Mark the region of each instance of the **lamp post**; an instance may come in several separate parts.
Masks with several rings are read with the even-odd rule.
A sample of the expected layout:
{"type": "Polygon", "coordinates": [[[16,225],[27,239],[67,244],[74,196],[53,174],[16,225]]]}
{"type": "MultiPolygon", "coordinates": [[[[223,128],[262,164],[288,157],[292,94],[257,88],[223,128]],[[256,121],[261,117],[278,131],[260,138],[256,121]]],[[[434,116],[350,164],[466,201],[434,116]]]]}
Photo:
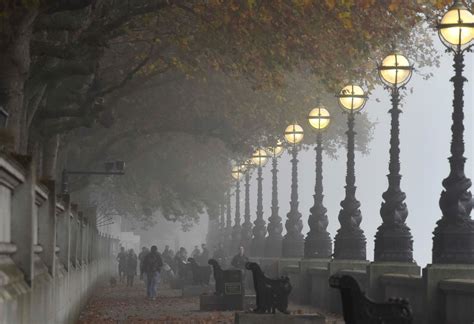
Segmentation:
{"type": "Polygon", "coordinates": [[[267,227],[268,235],[265,242],[265,248],[264,257],[281,257],[282,249],[282,235],[283,227],[281,223],[282,219],[279,215],[278,196],[278,157],[284,152],[283,144],[281,141],[277,141],[276,146],[269,148],[272,159],[272,191],[271,214],[268,220],[268,225],[267,227]]]}
{"type": "Polygon", "coordinates": [[[267,153],[263,148],[258,148],[254,153],[251,158],[252,162],[257,168],[257,204],[256,219],[254,222],[253,234],[253,238],[251,246],[251,255],[256,257],[260,257],[264,256],[265,244],[266,228],[266,224],[263,218],[263,203],[262,184],[263,180],[262,173],[262,168],[266,163],[269,157],[267,153]]]}
{"type": "Polygon", "coordinates": [[[466,158],[464,157],[463,92],[463,86],[466,79],[463,75],[464,63],[464,52],[471,50],[474,33],[474,16],[462,2],[457,0],[444,16],[438,26],[440,39],[450,52],[454,53],[454,65],[455,75],[451,79],[454,85],[454,97],[453,101],[451,155],[449,159],[450,165],[450,175],[443,180],[442,184],[445,189],[441,194],[439,205],[442,212],[442,218],[437,222],[437,226],[434,231],[432,258],[434,263],[455,264],[474,264],[474,222],[471,218],[470,214],[472,207],[472,197],[469,189],[472,185],[471,180],[466,177],[464,170],[466,158]]]}
{"type": "Polygon", "coordinates": [[[303,128],[300,125],[293,123],[286,128],[284,133],[285,139],[288,143],[292,145],[292,180],[291,191],[290,210],[287,215],[287,219],[285,225],[287,232],[282,241],[282,257],[302,257],[304,253],[304,238],[302,233],[301,233],[303,226],[301,218],[301,214],[298,210],[298,181],[297,166],[298,160],[297,158],[298,148],[297,144],[301,142],[304,136],[303,128]]]}
{"type": "Polygon", "coordinates": [[[222,203],[220,205],[220,215],[219,230],[220,234],[219,243],[223,245],[226,239],[225,232],[225,205],[226,204],[222,203]]]}
{"type": "Polygon", "coordinates": [[[305,240],[304,253],[304,258],[330,258],[332,253],[332,243],[330,235],[327,230],[328,222],[328,218],[326,214],[327,210],[323,204],[323,193],[322,154],[323,149],[322,144],[322,132],[330,125],[330,115],[328,111],[325,107],[320,106],[315,108],[309,113],[308,120],[310,124],[317,132],[317,144],[315,148],[316,154],[316,175],[314,199],[314,204],[310,211],[308,222],[310,229],[305,240]]]}
{"type": "Polygon", "coordinates": [[[366,239],[363,231],[360,227],[362,217],[359,208],[361,203],[356,199],[354,148],[354,139],[355,135],[354,126],[354,119],[356,113],[361,111],[366,102],[367,97],[361,87],[354,85],[348,85],[342,89],[340,93],[337,95],[340,106],[348,114],[348,130],[346,133],[348,138],[347,149],[347,167],[345,193],[345,197],[341,204],[341,208],[338,218],[341,226],[336,235],[334,241],[334,259],[366,260],[366,239]]]}
{"type": "Polygon", "coordinates": [[[252,234],[253,236],[252,230],[253,226],[251,221],[250,208],[250,179],[251,171],[254,165],[252,164],[251,160],[247,160],[243,165],[246,171],[245,174],[245,190],[244,217],[244,221],[242,225],[241,236],[241,244],[246,251],[250,250],[250,246],[252,239],[252,234]]]}
{"type": "Polygon", "coordinates": [[[232,177],[236,180],[235,199],[235,210],[234,225],[232,229],[232,248],[231,246],[232,251],[237,251],[240,245],[241,241],[240,206],[240,181],[243,175],[244,169],[239,165],[233,167],[232,172],[232,177]]]}
{"type": "Polygon", "coordinates": [[[225,236],[226,238],[224,246],[227,255],[232,255],[235,251],[232,250],[232,239],[231,241],[232,233],[232,224],[231,203],[231,199],[230,188],[227,192],[227,200],[226,217],[226,221],[225,236]]]}
{"type": "Polygon", "coordinates": [[[401,177],[400,172],[400,161],[399,116],[401,112],[399,108],[400,94],[400,89],[404,87],[410,79],[412,74],[413,68],[406,57],[398,53],[394,53],[387,56],[378,68],[379,72],[379,76],[391,93],[392,108],[388,111],[391,115],[390,154],[388,181],[388,189],[382,195],[384,201],[381,206],[380,212],[382,219],[382,223],[378,228],[375,238],[374,261],[413,262],[413,239],[409,228],[405,222],[408,215],[407,207],[405,201],[406,195],[400,188],[401,177]]]}

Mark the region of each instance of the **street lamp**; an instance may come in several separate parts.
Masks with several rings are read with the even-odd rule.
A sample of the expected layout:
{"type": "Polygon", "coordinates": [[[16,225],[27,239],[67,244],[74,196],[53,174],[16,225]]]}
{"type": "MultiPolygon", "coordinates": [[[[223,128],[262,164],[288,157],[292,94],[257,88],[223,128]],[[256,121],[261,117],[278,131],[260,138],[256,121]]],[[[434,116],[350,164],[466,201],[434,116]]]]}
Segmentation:
{"type": "Polygon", "coordinates": [[[276,144],[268,150],[272,158],[272,191],[271,214],[268,220],[268,224],[267,228],[268,234],[265,245],[265,251],[264,255],[267,257],[281,257],[282,249],[282,235],[283,227],[281,222],[282,220],[279,215],[278,196],[278,168],[277,170],[278,162],[278,157],[280,157],[284,150],[283,144],[279,139],[276,144]]]}
{"type": "Polygon", "coordinates": [[[262,148],[258,148],[253,154],[251,158],[252,163],[257,167],[257,204],[256,219],[254,222],[253,234],[253,238],[251,248],[251,252],[252,256],[256,256],[260,257],[264,256],[265,243],[266,229],[265,222],[263,218],[263,206],[262,183],[263,179],[262,174],[262,167],[267,163],[269,156],[267,152],[262,148]]]}
{"type": "Polygon", "coordinates": [[[231,255],[236,252],[232,250],[232,240],[230,239],[232,236],[232,225],[231,204],[231,196],[230,189],[228,189],[226,196],[227,200],[226,205],[227,203],[226,214],[226,222],[225,233],[226,239],[224,243],[224,245],[227,255],[231,255]]]}
{"type": "Polygon", "coordinates": [[[474,16],[466,7],[463,2],[458,0],[448,11],[437,26],[441,40],[448,50],[454,54],[454,63],[455,75],[451,80],[454,85],[454,97],[453,101],[451,155],[449,159],[450,165],[450,175],[441,183],[445,189],[441,194],[439,205],[443,215],[434,231],[432,257],[434,263],[474,264],[474,222],[469,215],[472,209],[472,197],[469,189],[472,185],[471,180],[466,177],[464,171],[466,158],[464,157],[463,92],[463,86],[466,79],[463,75],[464,63],[464,52],[469,51],[473,45],[471,44],[474,34],[474,16]]]}
{"type": "Polygon", "coordinates": [[[232,250],[237,251],[240,245],[241,241],[240,206],[240,181],[245,171],[241,165],[237,165],[232,168],[232,177],[236,180],[235,199],[235,210],[234,225],[232,231],[232,250]]]}
{"type": "Polygon", "coordinates": [[[62,194],[67,194],[69,190],[68,189],[68,176],[71,175],[125,175],[125,161],[113,161],[111,162],[104,162],[104,171],[75,171],[63,169],[62,174],[62,194]]]}
{"type": "Polygon", "coordinates": [[[391,96],[392,108],[388,111],[391,115],[390,154],[388,181],[388,190],[381,195],[386,202],[382,202],[380,212],[383,222],[378,228],[375,238],[374,261],[413,262],[413,241],[410,229],[405,222],[408,215],[407,207],[405,201],[406,195],[400,188],[401,177],[400,172],[400,161],[399,116],[401,112],[399,108],[400,94],[400,89],[404,87],[409,81],[412,75],[413,67],[405,56],[397,53],[394,53],[387,56],[378,68],[380,78],[386,86],[391,92],[391,96]]]}
{"type": "Polygon", "coordinates": [[[290,210],[287,215],[287,219],[285,226],[287,232],[282,241],[282,257],[302,257],[304,253],[304,238],[302,233],[301,233],[303,226],[301,218],[301,214],[298,210],[298,179],[297,168],[298,158],[297,160],[298,145],[303,139],[304,135],[303,128],[295,122],[286,128],[284,134],[285,140],[292,145],[292,180],[291,191],[290,210]]]}
{"type": "Polygon", "coordinates": [[[244,221],[242,225],[241,236],[241,245],[245,248],[245,252],[246,251],[250,250],[250,244],[252,240],[252,234],[253,236],[252,229],[253,225],[251,221],[250,208],[250,179],[251,171],[254,166],[250,158],[241,165],[246,170],[245,175],[245,194],[244,217],[244,221]]]}
{"type": "Polygon", "coordinates": [[[328,222],[328,218],[326,214],[327,210],[323,204],[323,193],[322,154],[322,133],[329,126],[331,119],[330,115],[327,109],[321,105],[311,110],[308,116],[308,120],[310,124],[317,132],[317,144],[315,148],[316,154],[316,175],[314,199],[314,204],[310,211],[308,222],[310,229],[305,240],[304,253],[304,258],[330,258],[332,253],[332,244],[330,236],[327,230],[328,222]]]}
{"type": "Polygon", "coordinates": [[[361,111],[366,104],[367,96],[361,87],[354,85],[348,85],[342,89],[337,96],[340,105],[343,110],[348,116],[348,130],[346,133],[348,138],[347,149],[347,167],[345,193],[345,197],[341,204],[341,208],[338,218],[341,226],[336,235],[334,241],[334,259],[340,259],[366,260],[366,239],[363,231],[360,227],[362,217],[359,209],[360,203],[356,198],[354,148],[354,138],[356,133],[354,131],[354,117],[356,113],[361,111]]]}

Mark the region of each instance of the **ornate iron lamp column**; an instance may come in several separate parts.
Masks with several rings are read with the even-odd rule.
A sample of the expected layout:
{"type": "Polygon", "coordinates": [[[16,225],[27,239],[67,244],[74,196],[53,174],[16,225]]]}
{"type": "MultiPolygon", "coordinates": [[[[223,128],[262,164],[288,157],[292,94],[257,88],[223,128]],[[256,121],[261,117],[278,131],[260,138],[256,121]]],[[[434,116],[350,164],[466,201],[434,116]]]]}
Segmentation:
{"type": "Polygon", "coordinates": [[[310,229],[305,240],[304,253],[304,258],[330,258],[332,253],[332,243],[330,235],[327,230],[328,222],[328,218],[326,214],[327,210],[323,204],[323,196],[322,153],[322,132],[330,125],[330,115],[327,109],[323,107],[317,107],[310,112],[308,119],[311,126],[317,130],[317,144],[315,148],[316,154],[316,175],[314,199],[314,204],[310,211],[308,222],[310,229]]]}
{"type": "Polygon", "coordinates": [[[458,0],[454,4],[444,16],[438,25],[439,35],[447,49],[454,54],[454,63],[455,75],[451,80],[454,85],[454,98],[453,102],[451,155],[449,159],[450,165],[450,174],[442,183],[445,189],[441,194],[439,205],[443,215],[434,231],[432,257],[433,263],[456,264],[474,264],[474,223],[470,215],[472,208],[472,197],[469,189],[472,185],[471,180],[466,177],[464,170],[466,158],[464,157],[463,92],[463,86],[466,79],[463,75],[464,63],[464,52],[469,51],[472,47],[471,43],[474,35],[474,17],[462,2],[458,0]]]}
{"type": "Polygon", "coordinates": [[[362,217],[359,208],[361,203],[355,198],[356,189],[355,182],[354,139],[355,135],[354,126],[355,113],[360,111],[364,107],[367,97],[363,90],[358,86],[350,85],[343,88],[338,96],[340,105],[348,114],[348,130],[346,133],[348,138],[347,149],[347,167],[345,193],[345,197],[341,204],[341,208],[338,218],[341,226],[336,235],[334,241],[334,259],[366,260],[366,239],[363,231],[360,227],[362,217]]]}
{"type": "Polygon", "coordinates": [[[266,224],[263,218],[263,203],[262,184],[263,180],[262,173],[262,167],[266,164],[268,157],[267,152],[263,149],[259,147],[252,156],[252,162],[257,168],[257,203],[256,220],[254,221],[253,236],[251,247],[250,255],[258,257],[264,256],[266,229],[266,224]]]}
{"type": "Polygon", "coordinates": [[[241,238],[241,245],[244,247],[245,251],[249,251],[251,243],[252,237],[252,228],[253,226],[251,222],[250,207],[250,176],[252,165],[250,160],[246,162],[245,161],[244,166],[246,170],[245,175],[245,194],[244,217],[244,221],[242,225],[241,238]]]}
{"type": "Polygon", "coordinates": [[[295,123],[288,126],[285,131],[285,140],[292,145],[292,180],[291,191],[290,210],[287,215],[287,220],[285,224],[287,232],[282,241],[282,257],[302,257],[304,253],[304,238],[302,233],[301,233],[303,226],[301,218],[301,214],[298,210],[298,182],[297,165],[298,161],[297,157],[298,149],[297,144],[302,141],[304,135],[302,127],[295,123]]]}
{"type": "Polygon", "coordinates": [[[250,174],[253,166],[251,161],[249,160],[244,163],[243,167],[245,167],[245,195],[244,202],[245,200],[244,211],[244,221],[242,224],[242,228],[241,237],[242,241],[240,245],[244,247],[245,251],[250,251],[250,244],[252,241],[252,223],[250,220],[250,174]]]}
{"type": "Polygon", "coordinates": [[[278,158],[283,152],[283,146],[280,140],[276,145],[268,150],[271,152],[272,158],[272,192],[271,215],[268,220],[268,225],[267,227],[268,235],[265,242],[265,251],[264,255],[267,257],[281,257],[282,249],[282,235],[283,227],[281,223],[282,219],[279,215],[278,196],[278,168],[277,170],[278,162],[278,158]]]}
{"type": "Polygon", "coordinates": [[[226,219],[226,225],[225,232],[226,238],[224,246],[226,252],[228,256],[232,255],[235,251],[232,251],[232,242],[229,238],[233,237],[232,236],[232,225],[231,204],[231,197],[230,190],[228,190],[227,194],[227,198],[226,219]]]}
{"type": "Polygon", "coordinates": [[[224,244],[225,244],[225,237],[226,239],[225,232],[225,207],[224,203],[221,203],[220,206],[220,225],[219,223],[220,234],[219,243],[224,244]]]}
{"type": "Polygon", "coordinates": [[[237,251],[240,245],[241,241],[240,207],[240,179],[242,178],[243,172],[242,168],[239,164],[239,166],[235,166],[232,170],[232,177],[236,180],[235,199],[235,209],[234,226],[232,230],[232,251],[237,251]]]}
{"type": "Polygon", "coordinates": [[[401,112],[399,105],[400,95],[399,90],[404,87],[411,77],[413,68],[405,57],[399,54],[391,54],[386,57],[379,68],[379,76],[391,92],[391,96],[392,108],[388,111],[391,115],[390,156],[388,181],[389,185],[387,191],[382,196],[385,201],[381,206],[380,212],[383,222],[379,227],[375,236],[374,262],[375,261],[413,262],[413,239],[409,228],[405,222],[408,215],[407,207],[405,201],[406,196],[400,187],[401,178],[400,171],[400,160],[399,156],[400,152],[399,125],[399,116],[401,112]]]}

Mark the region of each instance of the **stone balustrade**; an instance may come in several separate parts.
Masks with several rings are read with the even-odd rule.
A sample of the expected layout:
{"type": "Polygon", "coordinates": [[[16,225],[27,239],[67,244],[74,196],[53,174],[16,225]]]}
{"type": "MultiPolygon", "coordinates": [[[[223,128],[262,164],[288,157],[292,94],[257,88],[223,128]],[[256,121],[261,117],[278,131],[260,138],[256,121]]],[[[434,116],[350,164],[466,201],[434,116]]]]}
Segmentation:
{"type": "Polygon", "coordinates": [[[311,305],[325,312],[342,314],[342,307],[339,291],[330,287],[328,283],[329,276],[337,272],[350,275],[355,278],[368,296],[376,301],[385,301],[392,297],[408,299],[413,310],[414,318],[413,323],[422,324],[474,324],[474,267],[467,265],[429,265],[421,272],[419,267],[414,264],[374,262],[351,260],[310,259],[258,258],[252,258],[252,261],[260,263],[265,273],[272,273],[274,277],[285,275],[290,277],[293,290],[290,298],[294,303],[311,305]]]}
{"type": "Polygon", "coordinates": [[[110,275],[115,268],[112,253],[118,246],[118,240],[100,234],[95,225],[95,214],[93,210],[84,211],[78,206],[70,202],[68,194],[58,197],[54,181],[41,181],[36,178],[36,172],[34,164],[29,157],[21,156],[14,157],[0,154],[0,323],[74,323],[96,282],[102,277],[110,275]]]}

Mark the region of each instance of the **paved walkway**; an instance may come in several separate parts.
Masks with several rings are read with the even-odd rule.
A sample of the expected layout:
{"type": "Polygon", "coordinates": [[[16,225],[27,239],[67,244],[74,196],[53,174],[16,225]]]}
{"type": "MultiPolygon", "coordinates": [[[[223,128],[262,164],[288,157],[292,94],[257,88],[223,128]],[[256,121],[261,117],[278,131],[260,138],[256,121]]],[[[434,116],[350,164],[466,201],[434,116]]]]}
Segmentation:
{"type": "MultiPolygon", "coordinates": [[[[136,323],[145,324],[221,324],[234,323],[234,312],[203,312],[199,311],[199,297],[181,297],[181,291],[164,288],[160,289],[158,298],[153,302],[145,298],[145,286],[140,282],[131,289],[122,284],[112,287],[105,284],[99,286],[84,310],[82,312],[79,319],[78,324],[115,324],[119,323],[134,324],[136,323]]],[[[292,305],[289,309],[293,312],[298,313],[315,312],[316,310],[306,307],[292,305]]],[[[329,317],[327,324],[344,323],[334,317],[329,317]]]]}

